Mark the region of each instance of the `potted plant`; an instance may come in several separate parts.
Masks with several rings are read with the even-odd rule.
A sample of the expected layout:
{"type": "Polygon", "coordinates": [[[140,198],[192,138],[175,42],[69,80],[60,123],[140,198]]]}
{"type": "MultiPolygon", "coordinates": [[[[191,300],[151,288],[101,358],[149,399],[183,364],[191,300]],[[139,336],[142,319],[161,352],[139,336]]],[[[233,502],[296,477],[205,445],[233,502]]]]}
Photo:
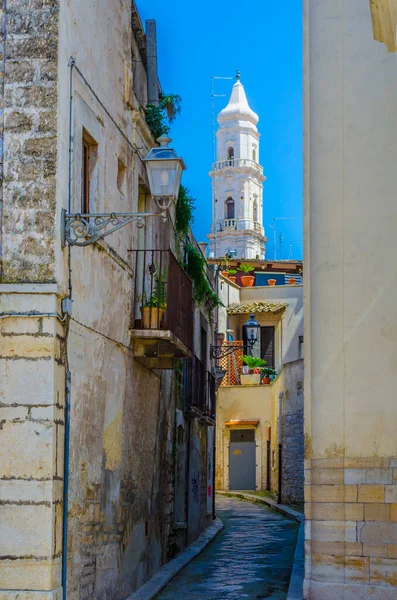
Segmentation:
{"type": "Polygon", "coordinates": [[[267,364],[266,361],[260,358],[244,355],[243,360],[244,364],[248,367],[248,373],[243,373],[241,376],[241,385],[259,385],[261,380],[261,369],[267,364]]]}
{"type": "Polygon", "coordinates": [[[276,371],[272,368],[265,366],[265,367],[261,369],[262,379],[262,383],[265,384],[270,384],[272,380],[271,381],[271,376],[274,376],[276,373],[276,371]]]}
{"type": "Polygon", "coordinates": [[[228,278],[229,264],[229,262],[227,256],[222,259],[221,268],[221,274],[226,278],[228,278]]]}
{"type": "Polygon", "coordinates": [[[268,285],[272,287],[276,285],[276,279],[268,279],[268,285]]]}
{"type": "Polygon", "coordinates": [[[236,278],[237,270],[233,269],[227,269],[227,275],[230,281],[231,281],[234,283],[236,282],[236,278]]]}
{"type": "Polygon", "coordinates": [[[157,269],[154,278],[154,285],[151,295],[144,300],[141,308],[142,318],[142,327],[145,329],[159,329],[164,316],[165,311],[167,307],[165,286],[167,273],[160,274],[157,269]]]}
{"type": "Polygon", "coordinates": [[[245,264],[241,264],[238,271],[245,274],[241,276],[241,283],[243,287],[251,287],[253,286],[255,281],[255,277],[249,274],[254,270],[254,265],[245,264]]]}
{"type": "Polygon", "coordinates": [[[288,284],[291,285],[295,285],[296,283],[296,279],[292,277],[290,279],[289,277],[288,284]]]}

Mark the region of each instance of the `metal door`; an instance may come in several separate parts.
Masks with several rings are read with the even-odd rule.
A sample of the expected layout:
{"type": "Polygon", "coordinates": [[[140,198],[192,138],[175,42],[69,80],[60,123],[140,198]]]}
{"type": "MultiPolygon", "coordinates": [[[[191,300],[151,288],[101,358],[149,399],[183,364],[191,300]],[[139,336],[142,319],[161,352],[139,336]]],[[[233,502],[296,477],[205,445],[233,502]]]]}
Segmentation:
{"type": "Polygon", "coordinates": [[[256,490],[256,453],[255,430],[231,430],[230,435],[229,460],[229,490],[256,490]]]}

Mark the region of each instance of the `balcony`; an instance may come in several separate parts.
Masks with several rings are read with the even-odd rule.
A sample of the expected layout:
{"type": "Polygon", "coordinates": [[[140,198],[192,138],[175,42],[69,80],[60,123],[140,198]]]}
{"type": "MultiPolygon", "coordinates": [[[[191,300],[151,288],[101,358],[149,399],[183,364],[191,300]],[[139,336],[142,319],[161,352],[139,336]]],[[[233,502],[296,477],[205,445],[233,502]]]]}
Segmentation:
{"type": "Polygon", "coordinates": [[[192,357],[193,339],[192,282],[180,265],[171,250],[139,250],[133,251],[135,267],[135,288],[133,314],[133,328],[131,332],[133,343],[134,359],[150,369],[173,369],[174,358],[188,358],[192,357]]]}
{"type": "Polygon", "coordinates": [[[263,172],[263,168],[256,162],[252,160],[248,159],[228,159],[230,160],[218,161],[213,164],[213,170],[216,171],[225,169],[230,168],[248,168],[252,169],[260,174],[264,173],[263,172]]]}
{"type": "Polygon", "coordinates": [[[187,363],[186,368],[186,388],[185,415],[189,418],[198,418],[200,422],[205,425],[211,426],[215,425],[216,379],[211,373],[207,371],[205,366],[195,355],[192,360],[187,363]]]}
{"type": "Polygon", "coordinates": [[[225,219],[223,222],[223,230],[234,229],[234,230],[237,229],[237,219],[225,219]]]}

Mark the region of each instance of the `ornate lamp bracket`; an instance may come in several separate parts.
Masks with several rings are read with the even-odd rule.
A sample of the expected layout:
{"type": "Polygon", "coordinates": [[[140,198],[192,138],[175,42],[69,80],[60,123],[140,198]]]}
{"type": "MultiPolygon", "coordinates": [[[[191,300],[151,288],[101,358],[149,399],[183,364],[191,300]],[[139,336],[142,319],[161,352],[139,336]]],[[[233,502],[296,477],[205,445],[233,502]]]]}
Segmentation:
{"type": "MultiPolygon", "coordinates": [[[[211,345],[210,350],[210,357],[213,359],[221,359],[232,354],[238,350],[244,349],[244,347],[239,344],[229,344],[227,345],[211,345]]],[[[247,347],[252,348],[255,342],[248,340],[246,344],[247,347]]]]}
{"type": "Polygon", "coordinates": [[[90,245],[107,236],[129,223],[136,221],[137,227],[141,228],[144,226],[146,217],[161,216],[161,213],[123,213],[69,214],[63,208],[62,212],[61,229],[62,247],[67,244],[82,247],[90,245]]]}

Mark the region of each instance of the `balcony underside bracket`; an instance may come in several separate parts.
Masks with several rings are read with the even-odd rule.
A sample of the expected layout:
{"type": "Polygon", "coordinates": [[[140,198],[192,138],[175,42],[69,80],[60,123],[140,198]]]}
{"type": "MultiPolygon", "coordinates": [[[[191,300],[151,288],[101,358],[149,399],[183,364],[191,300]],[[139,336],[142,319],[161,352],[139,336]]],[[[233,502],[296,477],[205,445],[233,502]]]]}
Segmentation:
{"type": "Polygon", "coordinates": [[[133,345],[134,359],[149,369],[172,369],[174,365],[174,359],[191,358],[192,354],[190,350],[169,330],[146,329],[132,329],[131,334],[133,345]]]}

